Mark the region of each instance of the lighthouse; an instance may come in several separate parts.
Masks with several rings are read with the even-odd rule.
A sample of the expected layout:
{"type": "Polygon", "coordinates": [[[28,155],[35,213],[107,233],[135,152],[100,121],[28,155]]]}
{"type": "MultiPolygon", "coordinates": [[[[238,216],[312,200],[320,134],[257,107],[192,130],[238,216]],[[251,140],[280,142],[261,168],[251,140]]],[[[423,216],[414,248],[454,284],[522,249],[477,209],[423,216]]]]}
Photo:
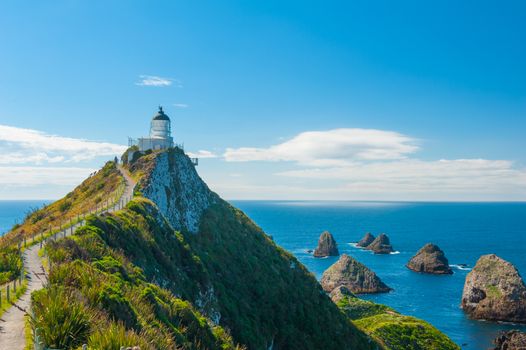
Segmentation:
{"type": "Polygon", "coordinates": [[[159,110],[153,117],[151,121],[150,128],[150,134],[148,138],[139,138],[137,144],[140,151],[153,150],[160,150],[169,148],[173,147],[173,138],[171,135],[171,123],[170,119],[164,112],[162,106],[159,106],[159,110]]]}

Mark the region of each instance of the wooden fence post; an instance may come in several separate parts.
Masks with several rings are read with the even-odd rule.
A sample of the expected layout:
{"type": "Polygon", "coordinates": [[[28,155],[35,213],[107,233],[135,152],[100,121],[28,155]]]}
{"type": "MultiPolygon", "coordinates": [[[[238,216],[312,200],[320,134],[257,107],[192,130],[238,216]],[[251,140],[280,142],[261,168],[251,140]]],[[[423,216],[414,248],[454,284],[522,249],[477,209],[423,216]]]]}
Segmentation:
{"type": "Polygon", "coordinates": [[[8,283],[6,290],[6,298],[7,302],[10,302],[10,287],[8,283]]]}

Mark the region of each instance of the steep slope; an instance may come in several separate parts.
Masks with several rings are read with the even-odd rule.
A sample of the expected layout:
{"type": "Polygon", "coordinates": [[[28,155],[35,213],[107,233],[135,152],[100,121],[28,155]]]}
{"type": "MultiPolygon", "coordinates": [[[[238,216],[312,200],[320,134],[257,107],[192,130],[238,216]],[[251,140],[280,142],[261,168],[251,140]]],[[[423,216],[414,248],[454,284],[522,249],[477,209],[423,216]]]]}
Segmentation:
{"type": "MultiPolygon", "coordinates": [[[[165,281],[156,279],[156,274],[169,270],[172,282],[190,286],[189,277],[199,285],[199,264],[185,246],[181,236],[175,234],[149,201],[137,200],[128,204],[127,208],[116,213],[89,217],[85,226],[79,228],[72,237],[48,243],[47,250],[50,263],[49,287],[32,294],[34,317],[32,321],[34,329],[38,329],[38,335],[49,346],[56,348],[76,348],[82,344],[88,344],[89,348],[110,350],[119,349],[123,346],[138,346],[142,349],[232,349],[236,347],[227,331],[206,318],[192,305],[178,294],[161,287],[165,281]],[[170,249],[172,253],[169,257],[160,248],[161,244],[166,249],[170,249]],[[142,264],[144,270],[132,263],[130,258],[142,264]]],[[[193,293],[182,288],[181,294],[193,293]]]]}
{"type": "Polygon", "coordinates": [[[108,201],[114,200],[122,191],[124,182],[118,171],[114,162],[107,162],[103,168],[90,176],[66,196],[52,203],[41,208],[34,208],[28,212],[23,222],[14,226],[11,231],[0,238],[0,284],[10,281],[20,274],[22,266],[22,260],[18,250],[18,244],[26,241],[29,245],[35,239],[40,239],[42,235],[50,235],[50,230],[57,232],[59,228],[77,221],[80,215],[89,212],[93,212],[95,208],[99,208],[108,201]]]}
{"type": "Polygon", "coordinates": [[[313,275],[289,253],[280,248],[258,227],[240,211],[234,208],[210,191],[197,174],[190,160],[181,150],[173,149],[168,151],[143,155],[130,164],[130,169],[139,180],[138,192],[157,205],[145,205],[145,210],[153,215],[157,209],[173,228],[180,231],[181,246],[187,249],[192,258],[183,263],[174,258],[182,254],[181,248],[156,241],[170,232],[170,228],[152,223],[162,223],[160,216],[152,222],[149,231],[154,233],[155,252],[147,262],[139,256],[134,257],[127,251],[125,239],[115,239],[120,242],[114,249],[123,249],[123,255],[132,256],[131,261],[144,270],[147,278],[156,280],[174,292],[184,296],[215,322],[230,329],[234,340],[253,349],[363,349],[374,348],[374,344],[344,316],[323,291],[313,275]],[[164,256],[166,265],[154,260],[164,256]]]}

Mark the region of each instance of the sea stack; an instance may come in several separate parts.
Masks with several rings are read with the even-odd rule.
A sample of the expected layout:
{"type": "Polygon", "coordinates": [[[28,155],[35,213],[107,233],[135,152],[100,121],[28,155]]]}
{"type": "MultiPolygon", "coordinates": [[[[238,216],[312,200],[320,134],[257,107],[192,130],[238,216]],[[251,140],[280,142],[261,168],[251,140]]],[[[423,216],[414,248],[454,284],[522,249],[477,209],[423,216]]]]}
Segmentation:
{"type": "Polygon", "coordinates": [[[366,245],[365,249],[373,251],[376,254],[388,254],[394,251],[390,243],[389,237],[384,233],[382,233],[371,243],[367,246],[366,245]]]}
{"type": "Polygon", "coordinates": [[[526,323],[526,288],[522,279],[516,268],[512,264],[493,254],[480,257],[472,271],[466,277],[461,304],[462,308],[471,318],[498,321],[526,323]]]}
{"type": "Polygon", "coordinates": [[[417,252],[410,260],[406,265],[409,269],[417,272],[433,274],[452,274],[452,270],[449,266],[448,260],[445,256],[444,252],[437,246],[433,244],[428,243],[417,252]]]}
{"type": "Polygon", "coordinates": [[[324,290],[329,293],[333,292],[335,289],[343,286],[353,293],[375,293],[388,292],[392,289],[381,281],[379,277],[371,270],[353,258],[343,253],[339,260],[324,272],[320,282],[324,290]]]}
{"type": "Polygon", "coordinates": [[[364,248],[370,245],[375,239],[375,237],[369,232],[365,234],[365,235],[357,244],[358,247],[360,247],[364,248]]]}
{"type": "Polygon", "coordinates": [[[515,330],[510,330],[512,331],[502,332],[496,337],[493,342],[495,346],[494,350],[522,350],[526,349],[526,333],[515,330]]]}
{"type": "Polygon", "coordinates": [[[339,253],[336,242],[333,237],[332,234],[325,230],[319,237],[318,245],[313,254],[315,258],[316,257],[338,256],[339,253]]]}

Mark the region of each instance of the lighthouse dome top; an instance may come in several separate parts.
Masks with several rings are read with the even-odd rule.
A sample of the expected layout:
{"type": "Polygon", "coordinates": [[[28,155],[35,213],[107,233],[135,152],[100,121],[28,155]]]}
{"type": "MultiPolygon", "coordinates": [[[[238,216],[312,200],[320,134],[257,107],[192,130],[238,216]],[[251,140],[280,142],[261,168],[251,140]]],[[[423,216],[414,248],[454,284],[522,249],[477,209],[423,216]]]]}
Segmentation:
{"type": "Polygon", "coordinates": [[[152,120],[164,120],[168,121],[170,120],[168,116],[164,113],[162,106],[159,106],[159,110],[155,116],[154,116],[152,120]]]}

